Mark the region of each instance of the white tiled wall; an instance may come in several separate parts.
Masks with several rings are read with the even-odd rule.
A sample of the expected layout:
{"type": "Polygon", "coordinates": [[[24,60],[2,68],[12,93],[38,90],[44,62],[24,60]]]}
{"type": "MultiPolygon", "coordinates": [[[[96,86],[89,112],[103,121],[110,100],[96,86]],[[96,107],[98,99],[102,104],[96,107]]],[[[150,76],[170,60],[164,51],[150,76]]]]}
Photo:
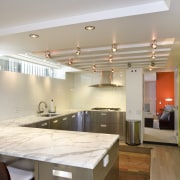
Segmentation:
{"type": "MultiPolygon", "coordinates": [[[[71,74],[67,75],[67,80],[63,80],[26,75],[18,73],[10,72],[6,72],[0,71],[0,120],[19,117],[21,116],[35,114],[37,111],[38,103],[43,100],[49,103],[53,98],[58,112],[65,109],[88,109],[94,107],[118,107],[124,110],[125,108],[125,87],[115,88],[97,88],[87,87],[93,83],[99,82],[99,78],[98,74],[86,73],[79,73],[71,74]]],[[[123,75],[121,74],[121,79],[124,83],[123,75]]]]}
{"type": "MultiPolygon", "coordinates": [[[[72,83],[70,88],[71,90],[71,94],[72,100],[71,102],[72,108],[79,108],[77,109],[85,108],[90,109],[88,108],[99,107],[117,107],[123,109],[121,110],[125,110],[126,103],[125,94],[125,86],[123,87],[102,87],[104,88],[89,87],[89,85],[91,85],[96,84],[100,82],[100,75],[97,73],[93,73],[89,72],[91,73],[77,73],[69,74],[68,78],[72,78],[74,83],[72,83]]],[[[119,75],[120,79],[121,80],[123,85],[125,85],[125,72],[124,74],[120,73],[119,75]]]]}
{"type": "Polygon", "coordinates": [[[24,115],[35,114],[37,111],[38,103],[43,100],[49,103],[51,99],[54,99],[57,108],[61,109],[65,109],[69,107],[69,99],[66,83],[64,80],[53,79],[34,76],[11,72],[6,72],[0,71],[0,120],[12,118],[17,117],[24,115]]]}

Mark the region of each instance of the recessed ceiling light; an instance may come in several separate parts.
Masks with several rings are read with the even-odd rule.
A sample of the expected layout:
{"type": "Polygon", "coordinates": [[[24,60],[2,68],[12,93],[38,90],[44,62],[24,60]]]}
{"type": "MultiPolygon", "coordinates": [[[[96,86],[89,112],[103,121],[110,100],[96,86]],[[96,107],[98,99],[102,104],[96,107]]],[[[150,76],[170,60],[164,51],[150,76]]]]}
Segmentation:
{"type": "Polygon", "coordinates": [[[90,26],[85,26],[85,30],[94,30],[95,28],[95,26],[92,26],[88,25],[90,26]]]}
{"type": "Polygon", "coordinates": [[[29,37],[34,38],[39,38],[39,35],[37,34],[29,34],[29,37]]]}

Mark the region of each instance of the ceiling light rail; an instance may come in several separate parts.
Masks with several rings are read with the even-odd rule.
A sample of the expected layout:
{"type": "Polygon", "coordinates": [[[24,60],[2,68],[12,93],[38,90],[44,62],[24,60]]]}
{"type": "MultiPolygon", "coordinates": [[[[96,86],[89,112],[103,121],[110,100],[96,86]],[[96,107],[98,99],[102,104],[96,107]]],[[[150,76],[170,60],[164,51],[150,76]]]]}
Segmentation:
{"type": "MultiPolygon", "coordinates": [[[[133,44],[123,45],[118,45],[117,48],[122,52],[116,52],[116,54],[127,54],[138,53],[139,50],[139,53],[142,53],[142,51],[146,52],[150,52],[150,50],[146,49],[138,49],[141,48],[148,48],[149,46],[149,44],[147,43],[141,43],[137,44],[133,44]],[[127,48],[127,51],[123,51],[126,50],[127,48]],[[134,48],[135,50],[132,49],[134,48]]],[[[109,46],[104,46],[104,47],[86,48],[83,49],[83,57],[89,56],[94,53],[98,54],[101,53],[102,55],[109,51],[109,46]],[[102,53],[103,52],[105,53],[102,53]]],[[[159,48],[155,51],[169,51],[172,49],[169,46],[173,44],[172,39],[170,42],[170,40],[166,42],[158,42],[158,44],[159,48]]],[[[67,50],[61,51],[60,49],[60,51],[58,52],[61,52],[53,57],[62,58],[60,57],[64,58],[65,56],[74,55],[73,50],[67,50]]]]}
{"type": "MultiPolygon", "coordinates": [[[[89,62],[87,63],[76,63],[72,65],[75,67],[79,67],[80,68],[84,66],[89,67],[91,67],[92,63],[93,62],[89,62]]],[[[115,62],[114,60],[113,64],[114,66],[118,65],[116,66],[120,65],[129,63],[127,62],[129,61],[122,61],[124,62],[120,61],[116,62],[118,61],[115,62]]],[[[130,61],[137,64],[140,63],[138,64],[143,63],[147,63],[148,64],[149,63],[149,59],[146,61],[130,61]]],[[[101,65],[109,66],[109,63],[107,62],[102,63],[100,62],[96,62],[96,65],[100,66],[101,65]]],[[[165,63],[166,61],[166,59],[162,60],[156,60],[156,63],[165,63]]]]}
{"type": "MultiPolygon", "coordinates": [[[[114,60],[113,62],[124,62],[132,61],[136,62],[141,61],[149,61],[149,56],[139,57],[140,56],[136,57],[130,57],[122,58],[116,57],[118,58],[113,57],[113,61],[114,60]]],[[[86,60],[88,59],[79,59],[79,57],[76,61],[76,64],[82,64],[86,63],[84,64],[92,63],[92,59],[86,60]]],[[[93,62],[94,61],[97,63],[107,62],[106,59],[108,58],[93,58],[93,62]]],[[[167,60],[167,57],[169,56],[165,55],[160,55],[155,59],[158,60],[167,60]]],[[[64,60],[63,58],[63,60],[62,63],[64,60]]],[[[60,60],[59,62],[61,62],[60,60]]]]}

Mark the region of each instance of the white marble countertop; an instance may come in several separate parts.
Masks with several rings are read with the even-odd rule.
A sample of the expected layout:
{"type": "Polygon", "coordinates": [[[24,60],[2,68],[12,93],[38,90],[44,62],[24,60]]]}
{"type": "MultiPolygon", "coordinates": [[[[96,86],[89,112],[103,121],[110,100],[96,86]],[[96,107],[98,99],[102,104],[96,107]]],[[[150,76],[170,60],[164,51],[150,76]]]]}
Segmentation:
{"type": "Polygon", "coordinates": [[[119,139],[119,135],[104,134],[94,133],[90,133],[70,131],[55,130],[49,129],[44,129],[24,127],[18,127],[18,126],[29,123],[42,120],[49,119],[49,117],[43,118],[36,115],[29,116],[5,121],[0,121],[0,154],[8,155],[18,157],[54,163],[65,165],[80,167],[91,169],[93,169],[117,140],[119,139]]]}

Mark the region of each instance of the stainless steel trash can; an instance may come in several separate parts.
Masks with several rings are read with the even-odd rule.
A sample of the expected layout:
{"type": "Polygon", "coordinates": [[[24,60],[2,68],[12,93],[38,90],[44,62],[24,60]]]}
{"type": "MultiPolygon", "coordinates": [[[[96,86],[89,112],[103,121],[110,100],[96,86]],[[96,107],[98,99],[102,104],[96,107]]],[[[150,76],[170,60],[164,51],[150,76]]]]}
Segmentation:
{"type": "Polygon", "coordinates": [[[137,120],[126,120],[126,144],[131,145],[137,145],[141,144],[141,121],[137,120]]]}

